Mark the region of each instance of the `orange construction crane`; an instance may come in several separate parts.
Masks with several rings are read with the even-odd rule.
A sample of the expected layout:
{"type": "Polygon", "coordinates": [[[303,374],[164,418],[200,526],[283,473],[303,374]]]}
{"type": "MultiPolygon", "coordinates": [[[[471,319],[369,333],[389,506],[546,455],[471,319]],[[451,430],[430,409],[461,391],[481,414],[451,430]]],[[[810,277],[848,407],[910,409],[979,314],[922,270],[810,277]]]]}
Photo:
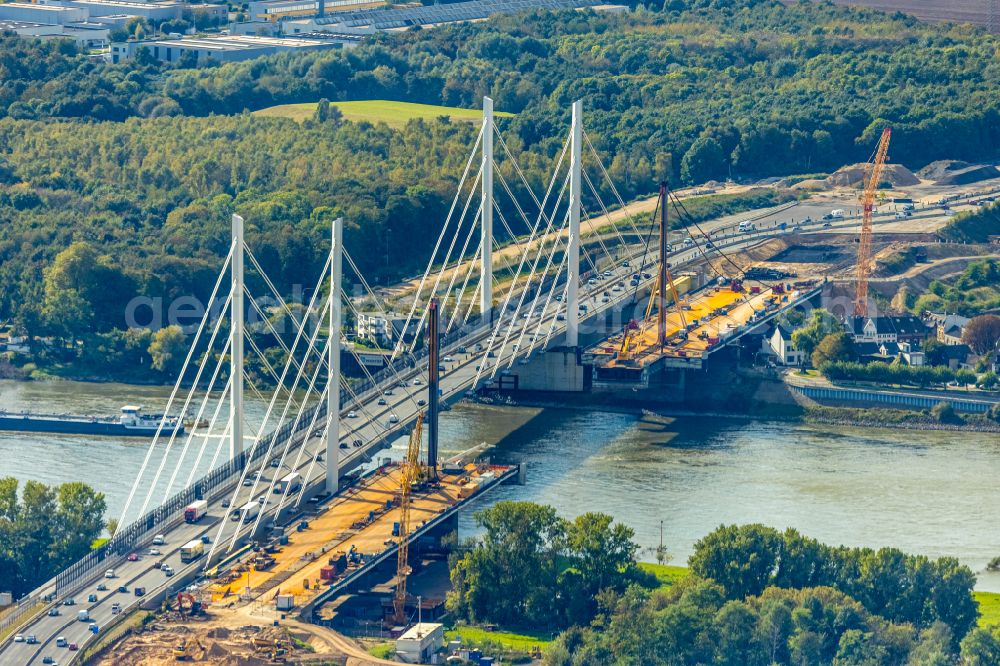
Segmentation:
{"type": "Polygon", "coordinates": [[[402,464],[401,473],[401,491],[399,528],[397,554],[397,585],[393,601],[395,622],[400,625],[406,623],[405,605],[407,596],[406,584],[410,569],[408,563],[408,543],[410,498],[413,484],[419,481],[422,473],[419,459],[423,420],[423,412],[420,412],[409,440],[407,454],[402,464]]]}
{"type": "Polygon", "coordinates": [[[880,182],[887,154],[892,129],[887,127],[883,131],[871,166],[871,170],[861,199],[863,213],[857,264],[857,278],[854,311],[855,316],[866,316],[868,312],[868,283],[871,272],[871,252],[872,218],[876,193],[880,182]]]}

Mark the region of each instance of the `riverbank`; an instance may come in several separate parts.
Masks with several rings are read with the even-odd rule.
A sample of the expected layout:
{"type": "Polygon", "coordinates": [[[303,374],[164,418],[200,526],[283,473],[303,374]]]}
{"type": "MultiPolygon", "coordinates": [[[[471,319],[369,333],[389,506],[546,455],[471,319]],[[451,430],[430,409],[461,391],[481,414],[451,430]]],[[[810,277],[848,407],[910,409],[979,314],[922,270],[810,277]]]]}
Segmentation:
{"type": "Polygon", "coordinates": [[[599,400],[573,394],[560,395],[559,399],[543,399],[537,395],[501,396],[486,394],[473,398],[477,404],[550,409],[565,409],[581,411],[599,411],[643,416],[650,415],[666,418],[702,418],[741,421],[768,421],[790,423],[814,423],[872,428],[883,428],[931,431],[1000,432],[1000,424],[980,415],[956,415],[953,421],[939,422],[928,412],[874,408],[867,409],[846,407],[771,405],[756,408],[751,412],[723,412],[683,409],[672,403],[643,400],[620,401],[608,396],[600,396],[599,400]]]}

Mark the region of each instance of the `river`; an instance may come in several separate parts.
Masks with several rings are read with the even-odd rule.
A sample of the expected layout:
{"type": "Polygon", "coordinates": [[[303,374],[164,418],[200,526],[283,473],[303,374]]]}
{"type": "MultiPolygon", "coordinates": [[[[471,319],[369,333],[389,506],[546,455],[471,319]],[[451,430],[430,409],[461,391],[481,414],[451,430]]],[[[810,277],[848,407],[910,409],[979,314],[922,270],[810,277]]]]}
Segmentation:
{"type": "MultiPolygon", "coordinates": [[[[952,555],[980,573],[989,559],[1000,554],[991,507],[1000,507],[1000,437],[992,433],[932,432],[700,418],[652,420],[629,414],[462,404],[441,415],[442,454],[456,452],[483,442],[498,442],[496,460],[528,463],[528,485],[502,487],[472,506],[507,498],[551,504],[568,517],[587,511],[604,511],[633,528],[646,560],[659,542],[661,520],[666,544],[676,564],[684,564],[698,538],[723,523],[759,522],[780,528],[793,527],[826,543],[876,547],[891,546],[930,556],[952,555]]],[[[120,511],[149,445],[145,440],[0,432],[0,475],[54,483],[79,479],[107,494],[110,516],[120,511]]],[[[27,409],[79,413],[113,413],[122,404],[140,402],[151,412],[164,407],[168,388],[63,382],[0,382],[0,409],[27,409]]],[[[1000,591],[1000,574],[979,573],[979,589],[1000,591]]],[[[250,420],[259,419],[265,406],[249,400],[250,420]]],[[[475,529],[470,510],[460,520],[465,535],[475,529]]],[[[393,453],[399,456],[404,442],[396,442],[393,453]]]]}

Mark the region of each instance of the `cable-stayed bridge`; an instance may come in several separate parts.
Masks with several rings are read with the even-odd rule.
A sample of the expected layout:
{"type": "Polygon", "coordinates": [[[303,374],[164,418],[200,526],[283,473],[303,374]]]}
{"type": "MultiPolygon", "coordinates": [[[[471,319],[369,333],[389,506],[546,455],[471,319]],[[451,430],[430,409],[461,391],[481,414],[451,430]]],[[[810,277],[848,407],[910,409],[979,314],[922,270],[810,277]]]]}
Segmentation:
{"type": "MultiPolygon", "coordinates": [[[[492,101],[486,98],[482,124],[430,257],[408,300],[402,332],[417,331],[412,339],[399,334],[386,368],[373,373],[361,361],[362,380],[344,378],[340,367],[342,355],[360,353],[344,341],[344,324],[366,309],[386,315],[395,307],[373,290],[342,241],[343,220],[337,219],[330,228],[330,250],[303,309],[288,304],[244,239],[244,219],[232,216],[232,241],[163,415],[190,415],[197,426],[182,434],[161,427],[149,445],[140,469],[108,470],[131,488],[112,539],[25,598],[0,624],[37,637],[37,644],[6,641],[0,648],[0,663],[31,664],[48,654],[57,635],[74,635],[81,646],[90,638],[87,623],[75,622],[78,611],[87,609],[96,622],[113,621],[114,588],[84,603],[87,593],[112,568],[116,577],[108,586],[142,587],[152,597],[172,584],[150,557],[132,562],[128,556],[164,537],[163,559],[176,556],[182,544],[201,539],[207,555],[178,567],[179,578],[192,576],[237,552],[242,543],[298,511],[316,494],[337,494],[347,473],[368,462],[383,445],[407,434],[420,413],[457,400],[548,348],[565,348],[578,358],[580,346],[608,335],[603,322],[608,311],[630,307],[640,313],[639,295],[648,295],[654,278],[644,270],[660,261],[649,249],[652,226],[629,213],[583,126],[582,102],[573,104],[571,123],[544,192],[534,192],[493,118],[492,101]],[[431,312],[438,320],[440,353],[429,355],[425,331],[431,312]],[[196,501],[206,501],[209,521],[186,523],[183,509],[196,501]],[[256,423],[246,418],[245,396],[267,407],[256,423]],[[291,334],[277,330],[271,316],[276,311],[294,324],[291,334]],[[439,369],[437,396],[427,391],[430,363],[439,369]],[[245,272],[251,271],[266,293],[251,294],[245,272]],[[77,603],[60,615],[45,614],[72,596],[77,603]],[[345,293],[345,272],[361,290],[361,295],[345,293]],[[245,371],[249,363],[269,380],[261,383],[245,371]],[[280,356],[265,349],[264,336],[281,347],[280,356]],[[508,245],[499,244],[494,229],[502,229],[508,245]],[[249,312],[259,321],[247,326],[249,312]]],[[[786,230],[777,228],[752,238],[737,236],[714,244],[705,238],[670,254],[675,267],[730,247],[739,248],[786,230]]],[[[436,419],[432,417],[426,458],[437,462],[436,419]]],[[[142,599],[116,598],[127,609],[142,599]]]]}

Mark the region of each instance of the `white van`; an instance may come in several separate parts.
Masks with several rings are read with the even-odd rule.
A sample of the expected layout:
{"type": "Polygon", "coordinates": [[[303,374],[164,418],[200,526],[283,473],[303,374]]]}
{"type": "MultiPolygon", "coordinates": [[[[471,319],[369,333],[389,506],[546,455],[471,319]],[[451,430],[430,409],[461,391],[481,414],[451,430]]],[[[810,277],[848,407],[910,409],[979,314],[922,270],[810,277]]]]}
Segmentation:
{"type": "Polygon", "coordinates": [[[165,543],[165,538],[163,534],[159,534],[154,537],[152,541],[153,545],[164,545],[165,543]]]}
{"type": "Polygon", "coordinates": [[[755,224],[751,221],[743,221],[739,223],[738,230],[740,232],[749,232],[755,230],[755,224]]]}
{"type": "Polygon", "coordinates": [[[845,211],[842,209],[833,209],[830,213],[831,218],[836,219],[843,219],[845,216],[845,211]]]}

